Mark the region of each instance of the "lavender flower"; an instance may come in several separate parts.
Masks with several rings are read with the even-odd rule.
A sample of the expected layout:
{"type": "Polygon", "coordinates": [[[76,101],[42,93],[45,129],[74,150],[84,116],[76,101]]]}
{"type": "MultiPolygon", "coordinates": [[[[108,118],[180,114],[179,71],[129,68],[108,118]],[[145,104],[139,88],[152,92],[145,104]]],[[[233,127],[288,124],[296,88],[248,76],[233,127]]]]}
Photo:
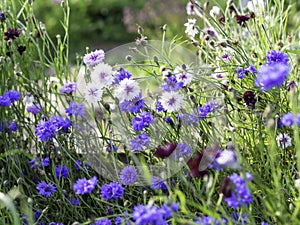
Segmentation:
{"type": "Polygon", "coordinates": [[[28,162],[30,164],[30,168],[37,168],[46,167],[50,165],[50,161],[49,157],[47,157],[43,159],[39,158],[41,157],[38,157],[34,158],[28,162]]]}
{"type": "Polygon", "coordinates": [[[120,110],[124,112],[139,113],[144,106],[144,100],[142,98],[142,93],[140,93],[139,96],[136,97],[129,101],[127,100],[122,101],[124,102],[119,103],[120,110]]]}
{"type": "Polygon", "coordinates": [[[124,193],[124,189],[119,183],[115,182],[111,182],[110,184],[106,184],[101,187],[101,197],[105,199],[107,201],[111,199],[115,199],[116,200],[121,197],[122,197],[124,193]]]}
{"type": "Polygon", "coordinates": [[[149,146],[150,142],[150,138],[146,135],[148,134],[143,133],[141,134],[140,134],[134,139],[130,140],[130,148],[135,151],[139,151],[140,150],[145,146],[149,146]]]}
{"type": "Polygon", "coordinates": [[[21,96],[19,91],[13,90],[8,90],[10,91],[6,91],[4,94],[5,97],[6,95],[9,99],[11,103],[12,103],[19,100],[21,96]]]}
{"type": "Polygon", "coordinates": [[[86,54],[83,58],[84,63],[89,66],[93,66],[104,62],[105,55],[104,51],[100,49],[101,50],[96,50],[93,52],[86,54]]]}
{"type": "Polygon", "coordinates": [[[89,180],[85,178],[79,179],[76,182],[73,186],[73,188],[76,194],[82,194],[80,195],[87,194],[88,194],[92,192],[96,186],[98,181],[97,177],[95,176],[90,179],[89,180]]]}
{"type": "Polygon", "coordinates": [[[289,66],[285,64],[281,63],[271,63],[273,64],[268,64],[261,66],[260,70],[259,70],[256,78],[254,84],[258,87],[263,91],[267,91],[273,88],[274,87],[278,87],[282,86],[287,77],[288,77],[290,70],[289,66]]]}
{"type": "Polygon", "coordinates": [[[39,104],[32,104],[34,105],[27,106],[26,110],[28,110],[26,111],[35,115],[39,113],[42,109],[41,105],[39,104]]]}
{"type": "Polygon", "coordinates": [[[66,83],[65,85],[60,88],[60,92],[61,94],[68,93],[66,94],[71,94],[77,90],[77,83],[75,82],[69,82],[71,83],[66,83]]]}
{"type": "Polygon", "coordinates": [[[112,225],[112,221],[107,218],[101,218],[103,219],[96,220],[95,223],[90,224],[92,225],[112,225]]]}
{"type": "Polygon", "coordinates": [[[132,119],[132,125],[135,132],[140,131],[146,127],[147,127],[153,122],[153,118],[152,115],[147,112],[142,112],[140,115],[140,117],[134,117],[133,121],[132,119]]]}
{"type": "Polygon", "coordinates": [[[117,80],[117,82],[120,81],[124,80],[126,78],[128,79],[132,77],[132,74],[128,71],[124,69],[121,67],[118,73],[115,74],[115,76],[117,80]]]}
{"type": "Polygon", "coordinates": [[[77,115],[83,117],[85,113],[84,104],[78,104],[75,102],[70,102],[69,104],[69,108],[66,108],[66,113],[69,115],[67,116],[77,115]]]}
{"type": "Polygon", "coordinates": [[[151,188],[158,190],[162,189],[163,190],[167,190],[167,188],[166,184],[165,184],[163,179],[161,178],[155,177],[157,176],[152,176],[151,181],[151,188]]]}
{"type": "Polygon", "coordinates": [[[136,181],[137,177],[137,174],[135,170],[132,166],[128,166],[124,168],[123,168],[120,174],[120,179],[122,184],[127,185],[132,184],[136,181]]]}
{"type": "Polygon", "coordinates": [[[177,91],[183,87],[184,83],[185,82],[180,81],[179,83],[175,75],[170,75],[172,76],[168,76],[163,84],[162,83],[161,89],[162,89],[167,92],[177,91]]]}
{"type": "Polygon", "coordinates": [[[48,198],[49,197],[55,192],[56,192],[56,188],[54,184],[52,183],[46,183],[45,181],[41,181],[43,182],[38,183],[36,189],[40,192],[38,193],[48,198]]]}

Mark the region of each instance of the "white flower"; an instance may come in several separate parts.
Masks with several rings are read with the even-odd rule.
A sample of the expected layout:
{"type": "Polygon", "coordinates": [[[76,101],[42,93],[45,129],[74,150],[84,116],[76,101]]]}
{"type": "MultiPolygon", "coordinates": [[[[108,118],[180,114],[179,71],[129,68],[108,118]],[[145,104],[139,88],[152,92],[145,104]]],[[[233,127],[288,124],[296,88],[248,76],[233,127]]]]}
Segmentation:
{"type": "Polygon", "coordinates": [[[188,69],[187,65],[185,71],[182,67],[178,66],[174,69],[174,73],[176,76],[176,78],[178,82],[183,82],[183,86],[186,86],[190,84],[193,78],[193,73],[189,72],[188,71],[189,67],[188,69]]]}
{"type": "Polygon", "coordinates": [[[278,147],[282,147],[284,149],[290,146],[292,146],[291,140],[292,140],[290,136],[286,133],[280,133],[276,138],[277,143],[278,147]]]}
{"type": "Polygon", "coordinates": [[[105,54],[103,50],[101,48],[100,50],[96,50],[93,52],[89,52],[91,53],[85,54],[85,56],[83,58],[84,63],[89,66],[93,66],[99,64],[99,63],[103,63],[105,56],[105,54]]]}
{"type": "Polygon", "coordinates": [[[103,92],[102,90],[97,84],[93,83],[88,83],[84,92],[85,92],[85,98],[88,103],[96,103],[101,100],[103,92]]]}
{"type": "Polygon", "coordinates": [[[213,17],[218,16],[220,13],[220,8],[216,6],[213,6],[211,10],[210,11],[210,15],[213,17]]]}
{"type": "Polygon", "coordinates": [[[134,80],[126,78],[127,79],[122,80],[117,88],[114,93],[114,96],[119,99],[120,102],[124,102],[122,101],[127,100],[129,101],[138,96],[139,96],[140,91],[141,93],[140,88],[138,82],[134,80]]]}
{"type": "Polygon", "coordinates": [[[34,102],[34,96],[32,95],[26,94],[24,98],[23,99],[23,103],[26,103],[30,104],[34,102]]]}
{"type": "Polygon", "coordinates": [[[176,92],[165,92],[161,97],[160,102],[164,109],[168,112],[178,111],[182,106],[183,102],[183,96],[176,92]]]}
{"type": "Polygon", "coordinates": [[[221,167],[225,167],[235,169],[239,169],[241,168],[237,161],[236,156],[234,152],[235,151],[229,150],[223,150],[220,154],[218,158],[216,158],[216,161],[221,167]]]}
{"type": "Polygon", "coordinates": [[[97,65],[92,69],[91,76],[92,83],[93,83],[97,84],[100,88],[104,88],[109,86],[113,83],[114,79],[114,75],[113,77],[114,72],[111,66],[107,64],[102,63],[97,65]]]}
{"type": "Polygon", "coordinates": [[[265,5],[264,1],[266,0],[251,0],[253,1],[248,1],[247,6],[249,10],[254,12],[256,13],[263,12],[265,9],[265,5]]]}
{"type": "Polygon", "coordinates": [[[300,179],[296,179],[295,182],[295,186],[296,188],[300,188],[300,179]]]}
{"type": "Polygon", "coordinates": [[[194,8],[195,6],[190,2],[188,2],[186,6],[186,11],[187,15],[196,15],[195,10],[194,12],[194,8]]]}
{"type": "Polygon", "coordinates": [[[234,50],[230,48],[225,48],[222,53],[221,57],[224,62],[229,63],[231,61],[232,57],[234,54],[234,50]]]}
{"type": "Polygon", "coordinates": [[[196,19],[188,19],[188,22],[183,25],[187,27],[186,28],[185,33],[187,33],[187,35],[193,38],[195,35],[199,33],[199,32],[196,25],[195,26],[196,22],[196,19]]]}
{"type": "Polygon", "coordinates": [[[219,68],[218,68],[216,69],[215,69],[212,75],[211,74],[212,78],[213,78],[220,79],[218,78],[223,78],[227,77],[227,72],[225,72],[219,68]]]}

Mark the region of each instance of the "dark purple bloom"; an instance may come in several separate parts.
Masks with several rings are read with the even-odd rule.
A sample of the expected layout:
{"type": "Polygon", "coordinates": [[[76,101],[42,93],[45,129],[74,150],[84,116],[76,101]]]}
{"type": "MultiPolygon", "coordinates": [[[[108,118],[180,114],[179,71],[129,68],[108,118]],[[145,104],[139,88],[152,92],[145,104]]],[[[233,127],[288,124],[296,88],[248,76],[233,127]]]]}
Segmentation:
{"type": "Polygon", "coordinates": [[[273,64],[268,64],[261,66],[260,70],[259,70],[254,84],[258,87],[263,91],[267,91],[273,88],[274,87],[281,87],[288,76],[290,71],[290,67],[286,64],[280,63],[271,63],[273,64]]]}
{"type": "Polygon", "coordinates": [[[0,12],[0,21],[3,22],[6,20],[5,13],[6,12],[0,12]]]}
{"type": "Polygon", "coordinates": [[[118,147],[114,144],[110,142],[109,142],[106,148],[107,153],[108,152],[113,152],[111,151],[116,152],[118,149],[118,147]]]}
{"type": "Polygon", "coordinates": [[[85,178],[79,179],[76,182],[73,186],[73,188],[76,194],[88,194],[92,192],[96,186],[98,181],[97,177],[95,176],[90,179],[89,180],[85,178]]]}
{"type": "Polygon", "coordinates": [[[168,124],[174,125],[174,123],[172,119],[173,118],[167,117],[165,118],[165,122],[170,123],[168,124]]]}
{"type": "Polygon", "coordinates": [[[66,83],[65,85],[60,88],[60,93],[64,94],[63,93],[71,94],[77,90],[77,83],[75,82],[69,82],[71,83],[66,83]]]}
{"type": "Polygon", "coordinates": [[[55,172],[57,178],[62,178],[60,177],[64,178],[67,178],[69,175],[69,171],[67,167],[62,165],[58,165],[57,167],[56,165],[55,172]]]}
{"type": "Polygon", "coordinates": [[[288,112],[290,113],[284,114],[282,115],[281,122],[284,126],[288,126],[288,127],[293,125],[294,123],[294,116],[292,112],[288,112]]]}
{"type": "Polygon", "coordinates": [[[142,112],[140,115],[140,117],[134,117],[133,121],[132,119],[132,125],[135,132],[136,130],[136,132],[141,130],[145,128],[146,127],[147,127],[153,122],[153,118],[151,114],[147,112],[142,112]]]}
{"type": "Polygon", "coordinates": [[[4,33],[4,39],[5,41],[17,39],[15,38],[19,37],[20,33],[21,32],[17,29],[13,29],[9,28],[8,27],[7,32],[4,33]]]}
{"type": "Polygon", "coordinates": [[[243,94],[243,98],[247,106],[250,107],[254,108],[255,104],[257,100],[256,101],[256,97],[253,91],[247,91],[243,94]]]}
{"type": "Polygon", "coordinates": [[[40,192],[38,193],[48,198],[49,197],[55,192],[56,192],[56,188],[54,184],[52,183],[46,183],[45,181],[41,181],[43,182],[38,183],[36,189],[40,192]]]}
{"type": "Polygon", "coordinates": [[[28,110],[26,111],[35,115],[39,113],[42,109],[41,105],[39,104],[32,104],[34,105],[27,106],[26,110],[28,110]]]}
{"type": "Polygon", "coordinates": [[[83,117],[85,113],[85,111],[84,104],[78,104],[75,102],[70,102],[69,104],[69,108],[66,108],[66,114],[67,112],[68,116],[77,115],[83,117]]]}
{"type": "Polygon", "coordinates": [[[132,184],[136,181],[137,177],[137,174],[135,169],[131,166],[126,166],[128,167],[123,168],[120,174],[120,180],[122,184],[127,185],[132,184]]]}
{"type": "Polygon", "coordinates": [[[281,51],[271,50],[269,51],[268,51],[266,56],[267,64],[278,63],[280,63],[288,65],[289,59],[287,54],[281,51]]]}
{"type": "Polygon", "coordinates": [[[119,183],[115,182],[111,182],[110,184],[106,184],[101,187],[101,197],[107,201],[111,199],[115,199],[116,200],[121,197],[122,197],[124,193],[124,189],[119,183]]]}
{"type": "Polygon", "coordinates": [[[178,90],[182,88],[184,84],[185,83],[181,81],[179,82],[178,82],[176,77],[175,75],[171,75],[166,78],[164,83],[162,84],[161,89],[162,89],[167,92],[177,91],[178,90]]]}
{"type": "Polygon", "coordinates": [[[239,25],[243,27],[247,26],[246,25],[246,22],[251,18],[247,15],[236,15],[236,20],[239,25]]]}
{"type": "Polygon", "coordinates": [[[26,49],[26,46],[21,46],[23,45],[19,46],[18,46],[17,50],[21,56],[25,51],[26,49]]]}
{"type": "Polygon", "coordinates": [[[144,106],[144,100],[142,98],[142,93],[140,93],[139,96],[138,96],[133,99],[129,101],[127,100],[122,101],[124,102],[119,103],[120,110],[124,112],[139,113],[144,106]]]}
{"type": "Polygon", "coordinates": [[[150,142],[150,138],[146,135],[148,134],[143,133],[141,134],[140,134],[134,139],[130,140],[130,148],[135,151],[139,151],[140,150],[145,146],[149,146],[150,142]]]}
{"type": "Polygon", "coordinates": [[[156,150],[154,154],[157,157],[161,158],[165,158],[171,155],[176,148],[177,147],[177,143],[168,143],[164,146],[159,146],[156,150]]]}

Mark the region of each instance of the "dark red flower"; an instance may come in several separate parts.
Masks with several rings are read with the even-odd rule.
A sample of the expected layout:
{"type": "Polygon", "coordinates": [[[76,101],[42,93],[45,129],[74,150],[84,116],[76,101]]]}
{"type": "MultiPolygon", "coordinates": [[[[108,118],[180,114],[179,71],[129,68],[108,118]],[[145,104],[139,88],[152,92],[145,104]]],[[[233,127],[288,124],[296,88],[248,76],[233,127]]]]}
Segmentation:
{"type": "Polygon", "coordinates": [[[254,108],[257,100],[256,101],[256,97],[254,93],[255,92],[250,91],[246,91],[243,95],[243,98],[247,106],[250,107],[254,108]]]}
{"type": "Polygon", "coordinates": [[[236,19],[238,24],[243,27],[247,26],[246,25],[246,22],[251,18],[247,15],[236,15],[236,19]]]}
{"type": "Polygon", "coordinates": [[[176,148],[177,147],[177,143],[168,143],[164,146],[159,146],[156,150],[154,154],[157,157],[161,158],[165,158],[171,155],[176,148]]]}
{"type": "Polygon", "coordinates": [[[7,32],[4,33],[4,37],[5,41],[17,39],[15,38],[19,37],[20,33],[21,32],[17,29],[14,29],[8,28],[7,32]]]}

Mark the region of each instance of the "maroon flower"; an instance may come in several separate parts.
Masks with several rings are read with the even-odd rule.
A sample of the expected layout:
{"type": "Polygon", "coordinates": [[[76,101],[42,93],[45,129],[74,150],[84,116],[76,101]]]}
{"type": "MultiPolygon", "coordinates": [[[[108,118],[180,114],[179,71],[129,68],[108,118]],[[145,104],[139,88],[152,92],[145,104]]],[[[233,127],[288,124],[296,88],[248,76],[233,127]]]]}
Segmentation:
{"type": "Polygon", "coordinates": [[[254,93],[255,92],[250,91],[246,91],[243,95],[243,98],[247,106],[250,107],[254,108],[257,100],[256,101],[256,97],[254,93]]]}
{"type": "Polygon", "coordinates": [[[26,46],[18,46],[17,51],[18,49],[18,51],[21,56],[26,49],[26,46]]]}
{"type": "Polygon", "coordinates": [[[17,29],[14,29],[8,28],[7,32],[4,33],[4,37],[5,41],[17,39],[15,38],[19,37],[20,33],[21,32],[17,29]]]}
{"type": "Polygon", "coordinates": [[[238,24],[243,27],[247,26],[246,25],[246,22],[251,18],[247,15],[236,15],[236,19],[238,24]]]}
{"type": "Polygon", "coordinates": [[[161,158],[165,158],[171,155],[176,148],[177,147],[177,143],[168,143],[164,146],[159,146],[156,150],[154,154],[157,157],[161,158]]]}
{"type": "Polygon", "coordinates": [[[231,182],[230,178],[226,177],[223,177],[223,178],[220,188],[220,193],[222,193],[223,194],[225,198],[227,198],[231,197],[232,192],[231,191],[232,182],[231,182]]]}

